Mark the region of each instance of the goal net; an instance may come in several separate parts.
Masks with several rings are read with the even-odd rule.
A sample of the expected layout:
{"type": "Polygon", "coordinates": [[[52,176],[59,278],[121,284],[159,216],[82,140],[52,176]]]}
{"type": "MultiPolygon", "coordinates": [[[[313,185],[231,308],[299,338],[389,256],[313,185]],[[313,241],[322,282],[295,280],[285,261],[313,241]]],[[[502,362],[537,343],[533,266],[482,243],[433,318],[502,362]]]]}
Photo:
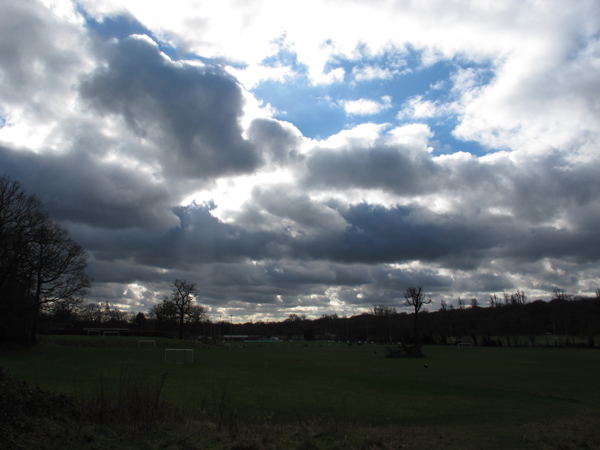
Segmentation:
{"type": "Polygon", "coordinates": [[[120,336],[120,333],[115,331],[105,331],[103,334],[103,338],[117,338],[117,340],[120,336]]]}
{"type": "Polygon", "coordinates": [[[138,340],[138,348],[143,349],[154,349],[155,347],[155,341],[153,340],[138,340]]]}
{"type": "Polygon", "coordinates": [[[165,363],[176,364],[188,364],[193,363],[194,355],[194,349],[165,349],[165,363]]]}

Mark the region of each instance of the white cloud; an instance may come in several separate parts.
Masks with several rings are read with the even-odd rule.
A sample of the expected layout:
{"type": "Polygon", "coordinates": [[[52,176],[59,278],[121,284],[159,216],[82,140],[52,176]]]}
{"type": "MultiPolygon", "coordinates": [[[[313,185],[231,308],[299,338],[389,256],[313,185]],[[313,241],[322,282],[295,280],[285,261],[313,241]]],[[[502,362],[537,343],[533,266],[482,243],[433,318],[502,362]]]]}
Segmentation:
{"type": "Polygon", "coordinates": [[[600,41],[594,38],[581,49],[572,41],[570,55],[557,55],[555,46],[551,43],[538,49],[533,62],[531,49],[523,49],[499,69],[495,81],[488,86],[482,87],[472,83],[468,76],[457,79],[457,88],[461,96],[461,122],[455,131],[456,137],[477,140],[490,147],[526,151],[545,151],[550,148],[568,149],[571,142],[591,133],[600,134],[600,76],[600,41]]]}
{"type": "Polygon", "coordinates": [[[426,149],[427,147],[428,140],[432,138],[434,135],[429,126],[424,124],[408,124],[390,130],[387,134],[391,136],[390,142],[399,145],[406,145],[412,147],[426,149]]]}
{"type": "Polygon", "coordinates": [[[391,96],[385,96],[381,98],[381,102],[365,99],[361,99],[353,101],[344,101],[340,102],[348,115],[375,115],[391,107],[391,96]]]}
{"type": "Polygon", "coordinates": [[[362,67],[355,67],[352,72],[353,77],[357,81],[362,81],[378,79],[391,79],[397,71],[387,68],[383,68],[376,66],[366,65],[362,67]]]}
{"type": "Polygon", "coordinates": [[[399,112],[397,116],[400,120],[413,119],[423,119],[436,117],[448,111],[448,106],[440,106],[437,102],[433,102],[429,100],[423,100],[421,96],[416,96],[408,100],[401,111],[399,112]]]}
{"type": "Polygon", "coordinates": [[[282,83],[292,78],[296,75],[291,68],[281,65],[275,67],[260,65],[255,65],[240,69],[229,66],[225,69],[234,76],[243,84],[246,89],[251,89],[260,83],[268,80],[282,83]]]}
{"type": "Polygon", "coordinates": [[[318,74],[313,73],[313,79],[316,84],[322,85],[326,85],[341,82],[344,80],[345,73],[344,69],[340,67],[332,70],[326,73],[322,73],[318,74]]]}
{"type": "Polygon", "coordinates": [[[324,146],[328,148],[339,148],[352,147],[358,145],[367,146],[367,147],[372,145],[378,140],[385,129],[389,128],[389,124],[384,124],[364,123],[350,129],[340,131],[337,135],[330,136],[327,140],[318,142],[318,146],[324,146]]]}

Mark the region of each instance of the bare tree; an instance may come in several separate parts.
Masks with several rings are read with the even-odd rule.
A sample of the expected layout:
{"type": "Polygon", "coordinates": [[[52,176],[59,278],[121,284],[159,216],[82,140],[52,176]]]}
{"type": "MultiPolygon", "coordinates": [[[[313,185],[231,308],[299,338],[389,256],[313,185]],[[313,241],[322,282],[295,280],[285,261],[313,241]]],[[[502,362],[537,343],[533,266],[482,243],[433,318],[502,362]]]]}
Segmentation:
{"type": "Polygon", "coordinates": [[[149,310],[149,316],[155,323],[156,328],[161,331],[165,331],[177,327],[178,319],[177,311],[173,302],[166,296],[162,301],[152,306],[149,310]]]}
{"type": "Polygon", "coordinates": [[[35,196],[27,195],[23,189],[20,183],[6,176],[0,176],[0,310],[7,322],[3,325],[14,324],[15,320],[9,319],[7,315],[23,316],[26,305],[23,300],[27,298],[27,286],[25,282],[29,271],[26,256],[36,228],[48,219],[42,210],[41,204],[35,196]]]}
{"type": "Polygon", "coordinates": [[[565,290],[559,289],[554,289],[552,297],[552,300],[563,300],[570,301],[574,298],[569,294],[564,291],[565,290]]]}
{"type": "Polygon", "coordinates": [[[173,304],[178,316],[178,331],[179,339],[183,340],[184,325],[189,317],[195,320],[200,320],[204,315],[204,307],[193,305],[196,299],[198,294],[195,283],[190,283],[185,280],[176,279],[174,283],[170,285],[172,289],[170,300],[173,304]]]}
{"type": "Polygon", "coordinates": [[[206,314],[203,306],[199,305],[192,305],[189,312],[186,322],[190,328],[192,333],[197,334],[201,333],[203,323],[205,319],[206,314]]]}
{"type": "Polygon", "coordinates": [[[421,349],[420,336],[418,330],[418,314],[421,309],[423,305],[431,303],[432,300],[430,298],[425,301],[425,295],[423,291],[421,286],[416,288],[410,287],[404,292],[405,302],[405,306],[412,306],[414,309],[414,327],[415,339],[414,356],[422,356],[421,349]]]}
{"type": "Polygon", "coordinates": [[[526,297],[524,291],[522,291],[516,290],[515,293],[511,294],[510,297],[510,301],[512,305],[522,305],[526,303],[526,297]]]}
{"type": "Polygon", "coordinates": [[[18,333],[35,343],[36,337],[38,316],[41,310],[50,308],[57,303],[82,298],[92,282],[85,272],[87,264],[87,256],[84,250],[70,238],[68,232],[52,221],[42,209],[41,204],[36,197],[25,193],[20,183],[2,175],[0,179],[0,308],[2,312],[3,326],[10,322],[19,324],[16,328],[11,325],[12,333],[18,333]]]}
{"type": "Polygon", "coordinates": [[[370,313],[375,316],[388,316],[397,314],[397,312],[396,308],[383,305],[373,305],[371,309],[370,308],[370,313]]]}
{"type": "Polygon", "coordinates": [[[87,255],[83,248],[71,239],[67,231],[49,220],[48,220],[38,227],[30,244],[27,254],[29,272],[28,281],[32,305],[33,319],[31,334],[31,341],[36,342],[37,318],[40,311],[59,301],[86,295],[87,291],[91,284],[91,280],[85,272],[87,265],[87,255]]]}

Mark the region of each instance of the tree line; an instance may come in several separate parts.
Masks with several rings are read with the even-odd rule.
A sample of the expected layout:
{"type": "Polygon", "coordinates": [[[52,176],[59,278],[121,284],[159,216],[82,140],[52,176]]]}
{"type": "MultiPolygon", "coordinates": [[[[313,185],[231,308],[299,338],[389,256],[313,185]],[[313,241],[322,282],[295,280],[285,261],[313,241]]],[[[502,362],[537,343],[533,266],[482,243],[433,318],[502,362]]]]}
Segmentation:
{"type": "Polygon", "coordinates": [[[383,343],[401,343],[414,356],[419,356],[422,344],[452,344],[462,340],[476,345],[499,346],[542,346],[549,345],[570,346],[577,345],[594,346],[600,333],[600,291],[593,297],[571,296],[557,289],[550,301],[537,300],[530,302],[522,291],[499,296],[492,295],[487,307],[474,299],[467,301],[459,299],[457,307],[443,303],[439,311],[428,311],[429,301],[422,288],[410,288],[405,291],[405,306],[412,307],[412,312],[398,311],[394,306],[374,305],[368,311],[355,315],[324,314],[317,318],[309,318],[302,314],[291,314],[284,320],[237,323],[227,320],[212,320],[206,316],[204,307],[197,303],[197,286],[184,280],[174,280],[171,293],[145,313],[126,312],[108,304],[103,305],[62,302],[59,307],[41,313],[46,330],[53,319],[55,326],[81,330],[85,327],[118,327],[145,332],[151,331],[167,337],[196,339],[202,337],[208,342],[216,342],[231,334],[253,337],[279,337],[284,339],[305,340],[369,341],[383,343]],[[417,305],[412,304],[414,295],[417,305]]]}
{"type": "Polygon", "coordinates": [[[262,321],[234,324],[224,321],[220,324],[226,329],[233,328],[236,334],[270,336],[277,336],[293,339],[332,339],[344,341],[373,341],[383,343],[402,343],[420,348],[420,344],[450,344],[460,341],[470,342],[475,345],[503,346],[582,345],[597,345],[593,339],[600,336],[600,289],[595,296],[572,296],[561,290],[555,290],[550,301],[537,300],[529,301],[523,291],[490,296],[488,306],[475,299],[465,300],[459,298],[457,306],[443,302],[439,311],[428,311],[429,300],[421,288],[410,288],[404,293],[406,306],[412,307],[412,313],[398,311],[395,307],[384,305],[373,305],[370,310],[350,317],[336,313],[323,315],[312,320],[303,315],[291,314],[284,320],[273,322],[262,321]]]}
{"type": "Polygon", "coordinates": [[[220,339],[215,331],[215,326],[207,321],[204,307],[197,303],[198,290],[195,283],[190,283],[185,280],[176,279],[171,285],[171,295],[166,296],[159,302],[153,305],[146,313],[125,310],[109,303],[87,303],[80,299],[68,299],[55,304],[52,308],[40,311],[38,318],[38,331],[44,333],[50,332],[64,334],[86,334],[88,330],[120,330],[123,334],[134,333],[140,335],[161,335],[174,338],[195,338],[209,331],[212,325],[215,341],[220,339]]]}

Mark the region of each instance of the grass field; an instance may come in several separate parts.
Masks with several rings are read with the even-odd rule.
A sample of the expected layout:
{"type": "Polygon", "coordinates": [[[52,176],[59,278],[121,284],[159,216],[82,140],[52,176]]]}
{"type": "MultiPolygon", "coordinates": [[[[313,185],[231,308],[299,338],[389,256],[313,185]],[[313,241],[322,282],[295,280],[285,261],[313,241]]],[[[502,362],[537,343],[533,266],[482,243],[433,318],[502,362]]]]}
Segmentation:
{"type": "Polygon", "coordinates": [[[168,370],[163,395],[183,408],[235,414],[237,420],[247,422],[265,420],[293,423],[314,421],[384,427],[391,425],[423,430],[430,440],[443,439],[444,448],[600,448],[600,351],[591,349],[520,348],[457,348],[453,346],[425,346],[423,359],[385,359],[385,347],[377,345],[349,346],[340,345],[300,346],[296,343],[278,343],[225,350],[205,347],[199,344],[157,339],[157,348],[153,350],[137,349],[137,338],[104,339],[97,337],[51,337],[34,348],[1,356],[0,363],[18,378],[34,385],[79,397],[92,396],[100,384],[117,386],[124,372],[157,383],[168,370]],[[195,348],[194,363],[185,365],[164,364],[165,347],[195,348]]]}

